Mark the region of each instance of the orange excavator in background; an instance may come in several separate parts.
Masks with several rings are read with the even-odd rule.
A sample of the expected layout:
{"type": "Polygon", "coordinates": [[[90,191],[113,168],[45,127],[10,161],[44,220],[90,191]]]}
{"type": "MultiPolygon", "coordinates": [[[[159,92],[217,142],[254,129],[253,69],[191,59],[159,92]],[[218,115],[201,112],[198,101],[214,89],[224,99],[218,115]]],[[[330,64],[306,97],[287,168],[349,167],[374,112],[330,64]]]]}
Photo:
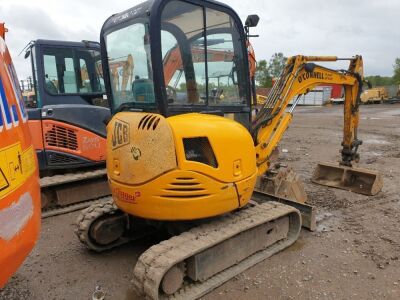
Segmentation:
{"type": "MultiPolygon", "coordinates": [[[[89,205],[89,200],[96,200],[110,194],[107,181],[105,167],[106,150],[105,143],[105,122],[110,116],[107,98],[105,94],[100,54],[100,47],[98,42],[88,41],[75,42],[38,39],[29,43],[26,49],[25,58],[30,58],[32,68],[33,90],[29,93],[36,98],[34,102],[27,99],[26,105],[29,118],[29,128],[34,139],[34,146],[38,157],[41,183],[43,217],[67,212],[83,208],[89,205]]],[[[132,55],[118,57],[110,64],[114,90],[125,90],[128,85],[132,85],[133,78],[134,62],[132,55]]]]}
{"type": "Polygon", "coordinates": [[[10,54],[5,43],[5,34],[8,30],[4,27],[4,23],[0,23],[0,288],[2,288],[8,280],[22,263],[34,246],[39,235],[41,210],[40,197],[40,191],[37,161],[27,122],[28,115],[25,109],[22,94],[19,88],[19,84],[10,54]]]}
{"type": "Polygon", "coordinates": [[[26,103],[29,119],[28,123],[31,134],[34,139],[34,147],[38,160],[41,180],[42,208],[47,211],[42,216],[59,213],[62,208],[62,213],[81,208],[88,204],[79,203],[110,195],[105,170],[105,139],[106,133],[104,121],[109,118],[110,113],[102,79],[99,46],[97,42],[86,41],[78,42],[47,40],[39,39],[29,43],[24,57],[30,59],[32,68],[32,84],[36,102],[26,103]],[[64,207],[69,206],[69,211],[64,207]]]}

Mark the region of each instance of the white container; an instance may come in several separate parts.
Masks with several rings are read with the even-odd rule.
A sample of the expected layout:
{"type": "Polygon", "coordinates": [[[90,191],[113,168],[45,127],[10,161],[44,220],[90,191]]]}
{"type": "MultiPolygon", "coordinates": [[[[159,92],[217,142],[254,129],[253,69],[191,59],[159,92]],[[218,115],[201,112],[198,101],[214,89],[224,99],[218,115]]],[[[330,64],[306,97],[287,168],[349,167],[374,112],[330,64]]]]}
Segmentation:
{"type": "MultiPolygon", "coordinates": [[[[298,105],[317,106],[321,106],[327,103],[331,97],[331,93],[332,87],[326,86],[319,86],[305,95],[300,96],[299,100],[298,105]]],[[[297,97],[297,96],[293,99],[292,98],[291,104],[297,97]]]]}

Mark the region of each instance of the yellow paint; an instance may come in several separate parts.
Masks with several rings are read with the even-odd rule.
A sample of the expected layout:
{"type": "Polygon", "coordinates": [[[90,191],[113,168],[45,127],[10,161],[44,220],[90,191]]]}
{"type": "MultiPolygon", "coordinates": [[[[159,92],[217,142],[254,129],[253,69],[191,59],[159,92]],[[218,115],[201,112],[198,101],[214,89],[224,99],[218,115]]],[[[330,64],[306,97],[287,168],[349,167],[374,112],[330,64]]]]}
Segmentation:
{"type": "MultiPolygon", "coordinates": [[[[257,176],[268,170],[272,154],[292,120],[292,114],[286,111],[288,104],[295,95],[303,94],[320,84],[327,83],[339,83],[345,85],[346,94],[345,107],[345,130],[344,145],[349,145],[347,135],[358,122],[358,112],[350,111],[354,106],[358,88],[358,82],[355,76],[349,73],[344,74],[317,66],[312,73],[305,71],[304,64],[309,61],[334,61],[336,57],[311,57],[297,56],[289,59],[288,64],[293,66],[279,96],[280,100],[272,109],[274,118],[257,132],[255,142],[246,128],[231,119],[208,114],[188,113],[166,118],[158,114],[137,112],[122,112],[115,115],[107,127],[107,168],[114,200],[119,208],[132,215],[148,219],[161,220],[190,220],[211,217],[229,212],[247,204],[253,192],[257,176]]],[[[362,72],[362,62],[360,57],[348,68],[352,72],[362,72]]]]}
{"type": "Polygon", "coordinates": [[[257,101],[257,105],[263,105],[265,102],[267,98],[268,97],[258,94],[256,96],[257,101]]]}
{"type": "Polygon", "coordinates": [[[200,173],[191,171],[173,170],[145,184],[132,186],[122,184],[112,180],[110,181],[114,200],[117,206],[124,211],[132,215],[148,219],[165,220],[188,220],[199,219],[219,215],[237,208],[246,204],[250,198],[255,184],[256,176],[256,172],[250,178],[237,182],[238,193],[234,183],[223,183],[200,173]],[[178,185],[183,183],[184,184],[192,183],[194,185],[178,185]],[[196,189],[196,190],[185,190],[185,188],[196,189]]]}
{"type": "Polygon", "coordinates": [[[256,172],[256,166],[254,146],[253,140],[247,129],[240,124],[228,118],[212,115],[194,113],[190,113],[166,118],[171,127],[174,136],[177,160],[179,168],[183,170],[195,170],[201,173],[206,174],[222,182],[235,182],[251,176],[256,172]],[[217,168],[201,163],[185,159],[185,150],[182,142],[184,138],[194,138],[196,137],[207,137],[217,160],[218,165],[217,168]],[[234,162],[240,160],[241,172],[236,171],[234,162]]]}
{"type": "MultiPolygon", "coordinates": [[[[300,56],[294,56],[289,58],[286,64],[286,68],[290,66],[291,72],[284,78],[280,79],[284,84],[278,100],[274,107],[270,107],[274,116],[270,123],[259,129],[257,133],[256,146],[258,173],[260,175],[264,174],[269,168],[269,158],[273,151],[278,145],[284,133],[290,125],[292,118],[292,114],[286,110],[290,102],[295,96],[304,94],[312,90],[317,86],[325,84],[339,84],[343,85],[345,89],[344,110],[344,125],[343,146],[351,148],[352,143],[356,137],[355,132],[357,131],[359,115],[358,110],[353,109],[356,105],[357,95],[359,88],[359,83],[355,74],[359,75],[362,80],[363,76],[363,65],[361,56],[356,56],[352,59],[347,73],[343,73],[316,65],[312,72],[307,72],[304,64],[314,61],[336,61],[338,57],[330,56],[300,56]]],[[[259,96],[257,99],[262,100],[259,96]]]]}
{"type": "Polygon", "coordinates": [[[35,171],[35,155],[32,145],[23,152],[20,143],[17,143],[10,146],[0,149],[0,198],[4,197],[15,190],[23,184],[35,171]]]}
{"type": "Polygon", "coordinates": [[[176,168],[176,162],[174,141],[171,128],[165,118],[157,114],[145,113],[120,112],[110,122],[107,127],[107,164],[108,176],[114,180],[129,185],[141,184],[155,178],[163,173],[176,168]],[[153,126],[157,121],[157,126],[153,126]]]}
{"type": "MultiPolygon", "coordinates": [[[[126,122],[129,126],[130,134],[130,144],[110,151],[107,156],[108,173],[114,200],[122,210],[132,215],[148,219],[165,220],[188,220],[205,218],[222,214],[233,210],[246,204],[250,198],[255,184],[257,171],[253,140],[246,128],[234,121],[223,117],[193,113],[165,118],[161,115],[132,112],[125,112],[116,114],[113,119],[126,122]],[[216,166],[192,160],[187,155],[183,140],[187,138],[207,138],[217,162],[216,166]],[[153,130],[151,125],[149,129],[140,122],[147,114],[160,118],[157,127],[153,130]],[[132,146],[140,148],[141,156],[136,160],[132,155],[131,150],[132,146]]],[[[107,125],[110,133],[114,132],[114,120],[107,125]]],[[[112,138],[109,133],[109,149],[112,148],[112,138]]],[[[206,155],[213,155],[208,151],[206,155]]]]}

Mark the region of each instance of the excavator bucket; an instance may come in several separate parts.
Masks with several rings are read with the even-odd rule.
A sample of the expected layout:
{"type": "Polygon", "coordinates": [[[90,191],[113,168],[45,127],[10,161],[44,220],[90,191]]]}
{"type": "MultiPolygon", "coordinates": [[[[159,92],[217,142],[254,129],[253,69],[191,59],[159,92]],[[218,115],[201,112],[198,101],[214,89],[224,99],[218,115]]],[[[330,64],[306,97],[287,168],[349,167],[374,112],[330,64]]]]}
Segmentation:
{"type": "Polygon", "coordinates": [[[312,177],[312,182],[322,185],[338,188],[366,195],[375,195],[383,188],[383,179],[381,174],[377,172],[361,168],[342,166],[332,163],[319,163],[316,168],[312,177]]]}

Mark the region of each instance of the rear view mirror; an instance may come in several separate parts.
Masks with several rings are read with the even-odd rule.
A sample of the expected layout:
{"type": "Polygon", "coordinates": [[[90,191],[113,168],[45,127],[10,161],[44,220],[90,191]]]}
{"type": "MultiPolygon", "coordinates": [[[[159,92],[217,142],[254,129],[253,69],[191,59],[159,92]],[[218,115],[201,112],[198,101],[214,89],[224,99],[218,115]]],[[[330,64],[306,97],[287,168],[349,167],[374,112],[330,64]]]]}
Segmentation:
{"type": "Polygon", "coordinates": [[[245,26],[250,27],[256,27],[258,23],[260,18],[259,17],[258,15],[249,15],[246,20],[245,22],[245,26]]]}
{"type": "Polygon", "coordinates": [[[28,50],[25,52],[24,59],[27,59],[30,55],[31,51],[29,50],[28,50]]]}

